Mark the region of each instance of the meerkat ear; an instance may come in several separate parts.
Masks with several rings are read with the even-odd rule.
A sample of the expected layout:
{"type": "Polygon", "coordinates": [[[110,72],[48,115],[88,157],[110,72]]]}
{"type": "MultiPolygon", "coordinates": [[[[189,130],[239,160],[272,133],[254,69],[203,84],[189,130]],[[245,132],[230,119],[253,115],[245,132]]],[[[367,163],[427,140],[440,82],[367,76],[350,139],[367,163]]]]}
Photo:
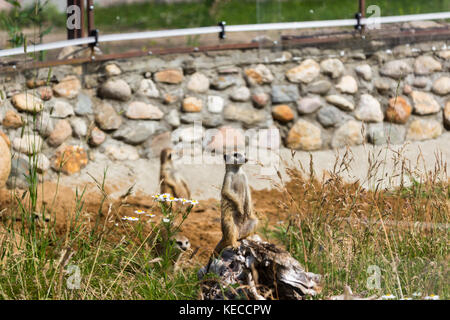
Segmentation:
{"type": "Polygon", "coordinates": [[[225,162],[227,162],[227,154],[224,154],[223,157],[225,162]]]}

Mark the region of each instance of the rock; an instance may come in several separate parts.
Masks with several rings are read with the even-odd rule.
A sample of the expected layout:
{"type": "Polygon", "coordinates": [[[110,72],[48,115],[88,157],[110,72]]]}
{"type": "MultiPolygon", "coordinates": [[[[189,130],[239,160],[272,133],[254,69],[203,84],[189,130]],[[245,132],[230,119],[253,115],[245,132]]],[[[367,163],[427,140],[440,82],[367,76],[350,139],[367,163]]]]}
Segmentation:
{"type": "Polygon", "coordinates": [[[364,139],[362,132],[362,123],[352,120],[346,122],[336,130],[332,139],[331,144],[332,148],[338,148],[348,146],[358,145],[363,143],[364,139]]]}
{"type": "Polygon", "coordinates": [[[223,124],[223,119],[221,115],[219,114],[205,114],[202,121],[204,127],[205,126],[207,128],[214,128],[219,126],[223,124]]]}
{"type": "Polygon", "coordinates": [[[403,92],[405,95],[409,95],[411,94],[413,90],[412,90],[411,86],[410,86],[407,84],[405,84],[403,88],[403,92]]]}
{"type": "Polygon", "coordinates": [[[442,50],[437,53],[438,57],[439,57],[445,60],[449,60],[450,58],[450,50],[442,50]]]}
{"type": "Polygon", "coordinates": [[[137,120],[159,120],[163,118],[164,114],[159,108],[153,105],[142,102],[136,101],[130,104],[127,109],[125,114],[127,118],[137,120]]]}
{"type": "Polygon", "coordinates": [[[375,145],[389,144],[398,145],[404,142],[406,130],[404,126],[394,124],[382,123],[369,124],[367,135],[368,135],[368,141],[375,145]]]}
{"type": "Polygon", "coordinates": [[[228,151],[241,150],[245,150],[245,136],[243,130],[226,126],[212,132],[214,133],[207,143],[206,150],[210,152],[214,151],[217,153],[225,153],[228,151]]]}
{"type": "Polygon", "coordinates": [[[248,84],[253,86],[258,85],[267,84],[271,83],[274,79],[274,78],[271,72],[265,65],[261,64],[260,64],[253,68],[248,68],[244,70],[248,84]]]}
{"type": "Polygon", "coordinates": [[[41,79],[37,79],[33,78],[26,81],[26,84],[27,88],[32,89],[38,88],[39,87],[44,86],[48,83],[45,80],[41,79]]]}
{"type": "Polygon", "coordinates": [[[35,154],[40,152],[43,145],[43,140],[40,136],[36,135],[24,135],[21,137],[17,137],[12,140],[12,145],[13,149],[21,153],[23,153],[29,155],[35,154]]]}
{"type": "Polygon", "coordinates": [[[203,104],[202,100],[199,99],[195,97],[188,97],[183,100],[182,108],[184,112],[199,112],[202,110],[203,104]]]}
{"type": "Polygon", "coordinates": [[[68,76],[64,78],[59,83],[54,86],[53,85],[53,90],[56,96],[63,97],[68,99],[72,99],[76,98],[79,93],[81,89],[81,83],[79,79],[77,77],[73,76],[68,76]]]}
{"type": "Polygon", "coordinates": [[[161,153],[163,149],[168,148],[173,148],[171,137],[171,132],[165,132],[160,134],[153,137],[152,138],[148,144],[146,154],[148,159],[155,158],[159,158],[161,153]]]}
{"type": "Polygon", "coordinates": [[[50,114],[52,118],[54,118],[63,119],[71,116],[74,115],[74,111],[72,105],[69,103],[63,100],[59,99],[55,99],[50,102],[50,114]]]}
{"type": "Polygon", "coordinates": [[[54,129],[54,119],[49,116],[51,115],[47,112],[43,112],[38,115],[36,123],[36,128],[40,135],[44,137],[48,137],[54,129]]]}
{"type": "Polygon", "coordinates": [[[142,79],[140,83],[138,91],[138,94],[140,94],[146,97],[151,98],[158,98],[160,95],[159,91],[154,82],[150,79],[142,79]]]}
{"type": "Polygon", "coordinates": [[[102,102],[96,105],[95,116],[95,120],[99,127],[103,130],[109,131],[118,129],[122,123],[122,117],[118,115],[114,108],[109,104],[105,102],[102,102]]]}
{"type": "Polygon", "coordinates": [[[358,76],[362,77],[365,81],[369,81],[372,80],[372,71],[371,67],[367,64],[363,64],[356,67],[355,68],[355,72],[356,72],[358,76]]]}
{"type": "Polygon", "coordinates": [[[0,131],[0,139],[3,139],[6,143],[9,149],[11,147],[11,143],[9,137],[2,131],[0,131]]]}
{"type": "Polygon", "coordinates": [[[325,127],[324,128],[337,126],[348,120],[353,119],[350,115],[348,115],[337,108],[333,106],[325,106],[320,109],[317,115],[317,119],[321,125],[325,127]]]}
{"type": "Polygon", "coordinates": [[[433,96],[425,92],[418,91],[414,91],[411,93],[411,97],[413,102],[414,109],[414,113],[420,115],[426,115],[436,113],[440,111],[441,109],[440,105],[437,102],[433,97],[433,96]]]}
{"type": "Polygon", "coordinates": [[[204,93],[208,91],[210,85],[209,80],[204,74],[197,72],[190,77],[190,78],[187,85],[187,89],[194,92],[199,93],[204,93]]]}
{"type": "Polygon", "coordinates": [[[168,92],[163,93],[163,100],[165,104],[173,104],[179,101],[183,98],[184,94],[183,89],[179,88],[178,89],[172,90],[168,92]]]}
{"type": "Polygon", "coordinates": [[[333,78],[337,78],[342,75],[345,69],[343,64],[340,60],[336,59],[326,59],[320,63],[320,67],[323,73],[329,75],[333,78]]]}
{"type": "Polygon", "coordinates": [[[218,96],[208,96],[207,100],[208,110],[209,112],[218,114],[221,113],[222,113],[224,106],[224,100],[222,97],[218,96]]]}
{"type": "Polygon", "coordinates": [[[225,119],[233,121],[239,121],[244,123],[248,127],[254,126],[259,124],[266,120],[266,113],[262,110],[256,110],[251,107],[239,105],[230,104],[225,107],[224,114],[225,119]]]}
{"type": "Polygon", "coordinates": [[[294,114],[290,107],[287,105],[278,105],[272,108],[272,115],[273,119],[277,120],[283,123],[286,123],[293,120],[294,118],[294,114]]]}
{"type": "Polygon", "coordinates": [[[432,88],[433,92],[439,95],[446,95],[450,94],[450,77],[446,76],[443,76],[441,77],[435,81],[432,88]]]}
{"type": "Polygon", "coordinates": [[[348,93],[352,94],[356,93],[358,89],[358,85],[355,79],[351,76],[343,76],[339,82],[336,86],[337,89],[342,93],[348,93]]]}
{"type": "Polygon", "coordinates": [[[4,140],[0,138],[0,188],[4,187],[9,176],[11,171],[11,155],[10,150],[7,144],[4,140]]]}
{"type": "Polygon", "coordinates": [[[345,111],[353,111],[355,107],[353,103],[346,98],[340,95],[330,95],[326,97],[326,101],[336,106],[345,111]]]}
{"type": "Polygon", "coordinates": [[[320,128],[305,120],[299,119],[290,130],[286,139],[286,147],[293,149],[299,149],[307,151],[317,150],[321,148],[322,145],[321,132],[320,128]]]}
{"type": "Polygon", "coordinates": [[[111,77],[119,75],[122,73],[121,69],[115,64],[109,64],[105,66],[105,72],[107,76],[107,77],[111,77]]]}
{"type": "Polygon", "coordinates": [[[43,173],[49,170],[50,168],[50,161],[44,154],[40,153],[37,155],[36,168],[39,173],[43,173]]]}
{"type": "Polygon", "coordinates": [[[217,90],[223,90],[236,84],[237,82],[237,77],[233,76],[226,75],[224,76],[218,76],[211,84],[212,87],[217,90]]]}
{"type": "MultiPolygon", "coordinates": [[[[9,177],[6,182],[6,186],[11,189],[17,189],[15,188],[25,189],[29,189],[29,183],[26,177],[30,176],[29,167],[29,161],[24,159],[24,157],[15,156],[11,158],[11,155],[9,156],[11,164],[9,177]]],[[[0,157],[1,159],[1,154],[0,157]]]]}
{"type": "Polygon", "coordinates": [[[318,97],[306,97],[298,100],[297,104],[297,108],[300,114],[308,114],[312,113],[316,111],[322,106],[322,102],[320,98],[318,97]]]}
{"type": "Polygon", "coordinates": [[[320,67],[318,63],[311,59],[306,59],[298,66],[287,71],[286,76],[290,82],[298,83],[302,82],[304,83],[308,83],[312,81],[319,75],[320,71],[320,67]]]}
{"type": "Polygon", "coordinates": [[[135,161],[139,159],[139,155],[136,149],[130,146],[124,145],[118,146],[114,145],[110,145],[105,148],[105,153],[110,159],[118,161],[135,161]]]}
{"type": "Polygon", "coordinates": [[[441,71],[442,67],[441,63],[430,56],[419,56],[415,61],[414,66],[414,70],[416,74],[421,75],[426,75],[430,74],[434,72],[441,71]]]}
{"type": "Polygon", "coordinates": [[[63,146],[58,149],[52,159],[52,166],[55,171],[62,172],[68,175],[71,175],[80,172],[88,163],[88,157],[86,151],[82,147],[69,145],[71,146],[63,146]]]}
{"type": "Polygon", "coordinates": [[[121,79],[109,79],[100,87],[99,93],[102,98],[123,101],[127,101],[131,98],[132,92],[130,87],[127,82],[121,79]]]}
{"type": "Polygon", "coordinates": [[[450,130],[450,99],[446,104],[443,111],[444,124],[447,129],[450,130]]]}
{"type": "Polygon", "coordinates": [[[79,118],[74,118],[70,120],[70,121],[72,128],[73,133],[75,137],[80,138],[85,137],[87,134],[88,129],[87,126],[86,122],[83,119],[79,118]]]}
{"type": "Polygon", "coordinates": [[[424,88],[428,86],[429,83],[429,79],[426,77],[418,77],[414,79],[413,86],[420,88],[424,88]]]}
{"type": "Polygon", "coordinates": [[[374,80],[374,85],[377,90],[383,94],[387,91],[392,90],[397,88],[397,82],[391,79],[387,78],[378,78],[374,80]]]}
{"type": "Polygon", "coordinates": [[[72,128],[70,124],[67,120],[59,120],[56,124],[54,129],[50,135],[47,141],[49,145],[53,147],[57,147],[60,145],[68,138],[72,135],[72,128]]]}
{"type": "Polygon", "coordinates": [[[380,74],[386,76],[396,79],[400,79],[403,78],[409,74],[413,72],[413,70],[411,64],[408,60],[394,60],[386,63],[382,66],[380,70],[380,74]]]}
{"type": "Polygon", "coordinates": [[[325,94],[331,89],[332,85],[329,81],[325,80],[321,80],[311,83],[306,87],[306,91],[311,93],[320,94],[322,95],[325,94]]]}
{"type": "Polygon", "coordinates": [[[135,145],[140,144],[144,142],[148,139],[156,132],[157,128],[157,122],[153,121],[135,121],[133,122],[129,122],[121,126],[118,130],[113,133],[113,138],[120,140],[122,140],[128,144],[135,145]]]}
{"type": "Polygon", "coordinates": [[[407,133],[407,140],[421,141],[423,140],[434,139],[438,137],[442,134],[442,127],[440,123],[435,120],[431,120],[419,119],[412,122],[411,123],[407,133]]]}
{"type": "Polygon", "coordinates": [[[7,112],[6,110],[5,116],[2,123],[3,127],[7,129],[16,129],[22,127],[23,123],[21,116],[12,110],[8,110],[7,112]]]}
{"type": "Polygon", "coordinates": [[[298,100],[300,96],[299,93],[298,87],[295,85],[273,85],[272,88],[272,102],[275,103],[279,103],[294,102],[298,100]]]}
{"type": "Polygon", "coordinates": [[[173,109],[174,110],[169,111],[166,117],[166,121],[174,128],[176,128],[180,126],[180,119],[178,111],[173,109]]]}
{"type": "Polygon", "coordinates": [[[76,102],[74,111],[76,115],[81,116],[90,115],[88,114],[93,114],[93,106],[91,98],[87,95],[81,92],[78,96],[77,102],[76,102]]]}
{"type": "Polygon", "coordinates": [[[52,87],[44,86],[46,87],[41,87],[37,89],[38,94],[40,98],[44,101],[48,101],[48,100],[52,99],[53,95],[53,90],[50,88],[52,87]]]}
{"type": "Polygon", "coordinates": [[[258,93],[254,93],[251,98],[253,103],[255,107],[260,108],[264,108],[270,101],[270,95],[266,93],[262,92],[256,92],[258,93]]]}
{"type": "Polygon", "coordinates": [[[15,95],[14,95],[11,100],[12,103],[14,107],[20,111],[23,111],[33,113],[38,113],[42,111],[44,107],[42,100],[28,93],[20,93],[15,95]]]}
{"type": "Polygon", "coordinates": [[[374,97],[368,94],[362,94],[359,103],[358,107],[355,112],[355,117],[359,120],[367,122],[382,122],[384,117],[380,104],[374,97]]]}
{"type": "Polygon", "coordinates": [[[196,122],[201,122],[203,118],[203,114],[201,113],[183,113],[180,118],[181,122],[185,124],[190,124],[196,122]]]}
{"type": "Polygon", "coordinates": [[[100,145],[106,140],[106,136],[104,132],[99,129],[98,127],[94,127],[91,132],[90,134],[89,143],[91,146],[96,147],[100,145]]]}
{"type": "Polygon", "coordinates": [[[217,69],[218,74],[235,74],[240,72],[240,68],[233,66],[222,66],[217,69]]]}
{"type": "Polygon", "coordinates": [[[161,71],[154,74],[154,77],[155,81],[164,83],[173,84],[178,84],[182,82],[183,80],[183,74],[181,70],[177,69],[169,69],[167,70],[161,71]]]}
{"type": "Polygon", "coordinates": [[[194,125],[195,126],[191,126],[180,128],[172,132],[172,142],[182,142],[187,143],[200,142],[203,138],[205,134],[205,130],[203,127],[194,125]]]}
{"type": "Polygon", "coordinates": [[[246,87],[238,87],[232,92],[230,97],[233,101],[237,101],[244,102],[249,100],[251,95],[250,90],[246,87]]]}
{"type": "Polygon", "coordinates": [[[386,121],[401,124],[405,124],[408,120],[410,116],[412,111],[412,107],[408,103],[404,97],[399,96],[399,97],[390,98],[388,107],[385,114],[386,116],[386,121]]]}

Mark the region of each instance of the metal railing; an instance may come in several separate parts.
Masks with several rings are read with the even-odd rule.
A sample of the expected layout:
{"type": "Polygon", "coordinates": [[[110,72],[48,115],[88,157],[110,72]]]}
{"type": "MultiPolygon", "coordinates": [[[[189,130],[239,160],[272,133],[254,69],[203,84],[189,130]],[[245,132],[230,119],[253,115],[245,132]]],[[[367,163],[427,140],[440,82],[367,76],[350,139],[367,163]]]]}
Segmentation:
{"type": "Polygon", "coordinates": [[[21,47],[10,49],[0,50],[0,57],[13,56],[27,53],[58,49],[69,46],[86,45],[97,45],[98,43],[147,39],[212,34],[216,33],[220,34],[236,32],[263,31],[315,28],[340,27],[351,26],[368,26],[376,24],[384,24],[415,21],[432,20],[450,19],[450,12],[442,12],[440,13],[435,13],[408,15],[380,17],[376,18],[368,18],[358,17],[354,19],[330,20],[325,20],[302,22],[273,23],[236,25],[227,26],[224,24],[216,26],[168,30],[113,34],[105,35],[98,35],[55,42],[35,45],[28,45],[27,48],[21,47]]]}

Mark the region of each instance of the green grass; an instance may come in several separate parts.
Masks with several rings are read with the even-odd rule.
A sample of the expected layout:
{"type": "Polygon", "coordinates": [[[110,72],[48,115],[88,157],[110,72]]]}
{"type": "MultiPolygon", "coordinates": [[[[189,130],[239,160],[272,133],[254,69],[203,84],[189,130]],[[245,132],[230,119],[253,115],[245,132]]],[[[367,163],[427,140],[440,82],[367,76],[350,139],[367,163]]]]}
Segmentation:
{"type": "MultiPolygon", "coordinates": [[[[276,22],[303,21],[353,18],[358,9],[358,2],[354,0],[337,0],[329,1],[307,0],[289,0],[280,2],[272,0],[264,1],[236,0],[222,1],[215,12],[210,12],[211,1],[204,1],[197,3],[165,4],[157,3],[142,3],[112,6],[113,7],[96,8],[95,15],[96,27],[103,31],[112,32],[127,29],[135,29],[146,30],[196,27],[216,25],[218,21],[224,20],[229,24],[246,24],[276,22]]],[[[367,5],[378,5],[381,9],[382,16],[450,11],[450,0],[434,0],[430,1],[414,0],[373,0],[367,5]]],[[[65,14],[58,14],[51,6],[43,13],[48,23],[56,27],[65,27],[65,14]]],[[[0,18],[4,13],[0,13],[0,18]]]]}

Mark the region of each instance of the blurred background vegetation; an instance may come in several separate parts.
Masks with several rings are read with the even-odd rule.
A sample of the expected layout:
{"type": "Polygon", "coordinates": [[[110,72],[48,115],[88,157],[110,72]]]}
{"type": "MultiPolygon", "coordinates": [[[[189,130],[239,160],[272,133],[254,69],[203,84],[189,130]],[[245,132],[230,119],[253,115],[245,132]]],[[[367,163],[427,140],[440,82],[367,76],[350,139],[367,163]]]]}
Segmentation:
{"type": "MultiPolygon", "coordinates": [[[[205,0],[196,2],[182,3],[165,3],[158,1],[150,1],[142,3],[122,4],[106,7],[97,6],[95,17],[96,27],[102,31],[115,32],[126,30],[142,30],[183,28],[216,25],[218,21],[225,21],[229,24],[245,24],[277,22],[323,20],[352,18],[358,9],[358,0],[218,0],[205,0]]],[[[450,0],[371,0],[369,5],[379,5],[383,16],[450,11],[450,0]]],[[[56,28],[65,28],[66,15],[46,1],[38,1],[43,8],[39,12],[39,23],[56,28]]],[[[0,27],[6,31],[6,22],[14,22],[18,27],[31,28],[35,26],[36,22],[28,16],[20,14],[31,8],[19,6],[8,12],[0,12],[0,27]]],[[[32,14],[37,10],[31,10],[32,14]]]]}

